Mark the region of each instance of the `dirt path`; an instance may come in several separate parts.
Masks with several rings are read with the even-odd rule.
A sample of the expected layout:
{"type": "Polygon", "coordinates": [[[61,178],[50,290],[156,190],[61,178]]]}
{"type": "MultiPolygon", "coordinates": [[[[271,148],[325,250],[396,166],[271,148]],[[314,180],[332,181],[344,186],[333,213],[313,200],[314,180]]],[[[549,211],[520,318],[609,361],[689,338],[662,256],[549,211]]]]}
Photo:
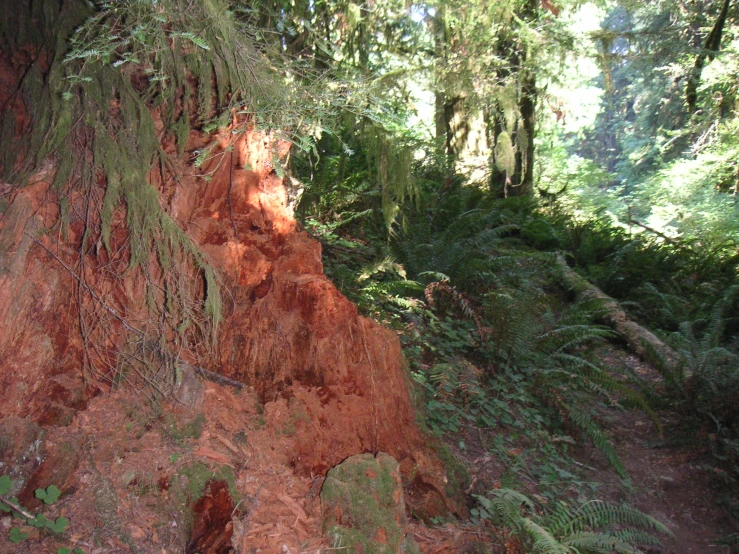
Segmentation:
{"type": "MultiPolygon", "coordinates": [[[[729,546],[717,544],[719,540],[739,531],[739,522],[719,502],[728,500],[732,491],[713,468],[711,456],[690,443],[687,436],[682,436],[676,421],[664,416],[662,422],[665,429],[665,439],[661,438],[657,429],[648,416],[639,412],[610,408],[602,411],[608,430],[614,438],[616,450],[626,469],[631,481],[630,490],[622,486],[617,475],[595,456],[591,451],[583,461],[591,470],[592,480],[607,483],[596,493],[604,500],[615,502],[626,501],[664,523],[674,534],[674,538],[664,537],[662,550],[653,550],[664,554],[729,554],[729,546]]],[[[608,349],[603,358],[611,364],[624,364],[646,379],[659,379],[658,375],[634,356],[615,349],[608,349]]]]}

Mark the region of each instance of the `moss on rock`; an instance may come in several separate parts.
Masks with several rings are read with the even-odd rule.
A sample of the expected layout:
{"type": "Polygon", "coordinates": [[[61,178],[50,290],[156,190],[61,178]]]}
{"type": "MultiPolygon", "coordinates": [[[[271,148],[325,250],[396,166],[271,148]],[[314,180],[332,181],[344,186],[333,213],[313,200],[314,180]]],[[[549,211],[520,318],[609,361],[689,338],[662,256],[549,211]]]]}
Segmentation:
{"type": "Polygon", "coordinates": [[[376,457],[370,454],[352,456],[328,472],[321,494],[323,509],[323,531],[335,547],[342,547],[354,552],[377,553],[414,552],[415,541],[404,532],[407,522],[400,475],[397,461],[387,454],[379,453],[376,457]]]}

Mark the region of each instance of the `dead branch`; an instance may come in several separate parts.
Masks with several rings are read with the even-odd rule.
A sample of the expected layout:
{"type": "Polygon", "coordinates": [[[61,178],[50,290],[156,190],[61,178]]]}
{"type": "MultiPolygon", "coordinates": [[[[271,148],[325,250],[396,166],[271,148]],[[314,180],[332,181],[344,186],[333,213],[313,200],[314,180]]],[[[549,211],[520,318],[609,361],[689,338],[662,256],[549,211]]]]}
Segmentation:
{"type": "Polygon", "coordinates": [[[0,502],[8,506],[25,517],[32,520],[35,516],[33,515],[18,504],[8,499],[4,495],[0,495],[0,502]]]}
{"type": "Polygon", "coordinates": [[[587,299],[602,300],[604,312],[602,318],[604,322],[610,325],[636,355],[648,362],[653,362],[653,353],[656,352],[671,370],[678,365],[678,357],[674,350],[647,329],[630,319],[617,301],[603,292],[569,267],[563,255],[559,253],[556,258],[556,263],[560,268],[565,285],[575,293],[578,299],[587,299]]]}

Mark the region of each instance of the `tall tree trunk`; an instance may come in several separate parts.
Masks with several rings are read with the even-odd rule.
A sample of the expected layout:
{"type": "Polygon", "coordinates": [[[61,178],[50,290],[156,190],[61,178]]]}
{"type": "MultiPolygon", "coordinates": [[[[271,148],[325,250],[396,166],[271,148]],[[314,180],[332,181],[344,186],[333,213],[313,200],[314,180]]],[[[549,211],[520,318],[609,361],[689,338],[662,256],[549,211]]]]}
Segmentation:
{"type": "MultiPolygon", "coordinates": [[[[474,185],[483,185],[487,178],[487,167],[491,152],[486,129],[484,113],[473,101],[474,94],[457,88],[450,78],[437,88],[435,104],[435,125],[436,137],[443,146],[452,173],[465,178],[468,183],[474,185]]],[[[435,52],[438,62],[443,65],[446,61],[452,46],[445,27],[444,12],[440,9],[435,18],[435,52]]]]}
{"type": "Polygon", "coordinates": [[[720,48],[724,26],[727,18],[731,0],[724,0],[721,10],[713,27],[707,38],[702,50],[697,58],[688,80],[686,87],[686,100],[690,114],[696,113],[697,108],[697,90],[701,80],[702,73],[707,57],[710,62],[720,48]]]}
{"type": "MultiPolygon", "coordinates": [[[[512,175],[491,164],[490,181],[491,190],[503,196],[525,196],[533,194],[534,186],[534,159],[535,155],[534,140],[536,129],[536,106],[538,98],[535,76],[526,66],[529,55],[527,45],[522,42],[517,35],[507,40],[502,40],[499,46],[500,56],[509,60],[509,67],[499,73],[502,80],[514,78],[519,83],[519,93],[517,102],[520,119],[514,133],[511,134],[512,142],[515,146],[515,170],[512,175]]],[[[538,0],[527,0],[519,15],[520,19],[530,24],[537,22],[539,4],[538,0]]],[[[497,143],[501,134],[505,129],[502,114],[497,114],[491,129],[497,143]]]]}
{"type": "Polygon", "coordinates": [[[521,115],[521,122],[525,137],[517,154],[517,167],[520,177],[518,186],[512,188],[511,194],[517,196],[527,196],[533,194],[534,174],[534,141],[536,129],[536,114],[537,92],[534,73],[525,69],[522,78],[522,93],[519,107],[521,115]]]}

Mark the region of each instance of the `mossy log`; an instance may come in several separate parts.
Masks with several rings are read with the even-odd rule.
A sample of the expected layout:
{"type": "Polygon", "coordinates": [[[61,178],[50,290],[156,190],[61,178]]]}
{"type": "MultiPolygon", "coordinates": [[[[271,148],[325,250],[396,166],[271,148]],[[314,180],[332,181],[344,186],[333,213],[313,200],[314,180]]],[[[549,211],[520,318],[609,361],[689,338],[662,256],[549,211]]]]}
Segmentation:
{"type": "Polygon", "coordinates": [[[666,344],[649,330],[630,319],[619,303],[599,289],[569,267],[563,255],[558,253],[556,260],[560,268],[564,284],[575,293],[579,300],[599,300],[603,302],[603,313],[601,317],[602,321],[612,327],[634,353],[642,359],[652,363],[657,362],[665,365],[667,369],[674,369],[678,362],[678,357],[674,350],[666,344]]]}

